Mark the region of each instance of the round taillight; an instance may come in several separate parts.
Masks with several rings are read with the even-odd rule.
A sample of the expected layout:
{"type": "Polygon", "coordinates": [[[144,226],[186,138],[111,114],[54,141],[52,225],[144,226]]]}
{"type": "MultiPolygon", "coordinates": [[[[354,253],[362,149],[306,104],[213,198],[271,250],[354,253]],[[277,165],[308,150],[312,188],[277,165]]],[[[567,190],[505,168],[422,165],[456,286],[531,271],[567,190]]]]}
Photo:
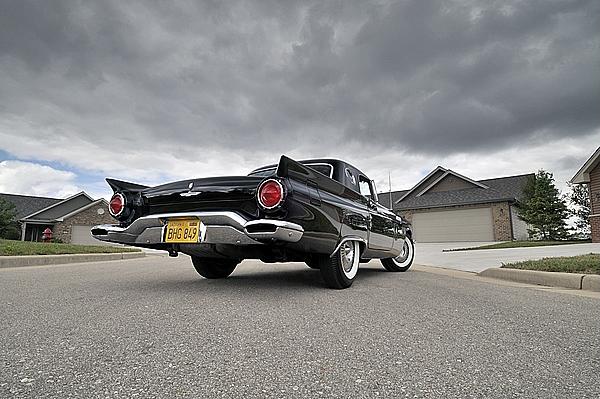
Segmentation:
{"type": "Polygon", "coordinates": [[[284,196],[284,191],[283,187],[279,181],[270,179],[263,182],[260,186],[258,190],[258,201],[261,206],[266,209],[272,209],[280,205],[283,200],[284,196]]]}
{"type": "Polygon", "coordinates": [[[115,194],[114,194],[109,203],[109,211],[112,216],[117,217],[122,214],[125,208],[125,199],[123,195],[119,193],[115,194]]]}

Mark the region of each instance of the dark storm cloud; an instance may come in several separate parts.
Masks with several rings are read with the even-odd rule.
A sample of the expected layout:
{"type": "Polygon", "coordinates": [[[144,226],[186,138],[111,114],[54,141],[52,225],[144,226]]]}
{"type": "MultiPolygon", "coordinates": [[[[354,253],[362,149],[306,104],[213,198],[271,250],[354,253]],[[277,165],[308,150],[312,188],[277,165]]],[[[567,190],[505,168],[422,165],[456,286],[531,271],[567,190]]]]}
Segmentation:
{"type": "Polygon", "coordinates": [[[371,19],[363,27],[350,51],[354,60],[363,60],[357,75],[370,76],[391,90],[382,90],[371,82],[362,88],[370,94],[366,97],[381,100],[369,102],[373,107],[363,108],[369,127],[379,126],[378,134],[423,150],[436,151],[468,150],[474,147],[491,147],[539,132],[554,135],[573,135],[587,133],[599,125],[600,76],[597,72],[598,62],[598,7],[589,2],[567,2],[530,1],[516,3],[513,8],[491,8],[479,10],[468,7],[434,7],[431,2],[399,3],[389,8],[383,16],[371,19]]]}
{"type": "MultiPolygon", "coordinates": [[[[0,14],[0,117],[54,129],[54,133],[104,148],[110,144],[134,142],[140,151],[157,147],[191,159],[198,147],[235,150],[271,149],[282,153],[301,146],[308,152],[320,153],[323,145],[341,142],[370,142],[370,146],[414,151],[423,154],[447,154],[513,146],[520,140],[586,135],[600,127],[600,4],[596,1],[517,1],[513,2],[419,1],[382,2],[279,2],[78,2],[4,2],[0,14]]],[[[41,139],[34,133],[28,133],[30,140],[41,139]]]]}

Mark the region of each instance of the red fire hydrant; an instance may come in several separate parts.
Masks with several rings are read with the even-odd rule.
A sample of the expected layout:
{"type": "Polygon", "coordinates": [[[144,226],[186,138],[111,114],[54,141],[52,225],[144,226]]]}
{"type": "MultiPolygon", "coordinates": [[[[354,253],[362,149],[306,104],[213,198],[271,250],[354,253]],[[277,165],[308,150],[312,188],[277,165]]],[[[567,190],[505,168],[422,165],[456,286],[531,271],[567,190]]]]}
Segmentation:
{"type": "Polygon", "coordinates": [[[53,234],[52,230],[48,227],[43,231],[42,238],[43,242],[51,242],[52,238],[53,238],[53,234]]]}

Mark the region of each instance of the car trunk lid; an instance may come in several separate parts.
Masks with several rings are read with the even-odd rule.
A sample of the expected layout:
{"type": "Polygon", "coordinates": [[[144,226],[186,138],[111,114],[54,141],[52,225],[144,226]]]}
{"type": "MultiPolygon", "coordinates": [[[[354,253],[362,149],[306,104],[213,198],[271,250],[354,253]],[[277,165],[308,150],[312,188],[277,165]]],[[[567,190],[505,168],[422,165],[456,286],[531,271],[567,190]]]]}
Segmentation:
{"type": "Polygon", "coordinates": [[[146,189],[141,192],[149,214],[191,211],[197,210],[222,209],[224,205],[233,210],[240,210],[254,215],[257,211],[255,197],[258,186],[264,178],[255,176],[231,176],[227,177],[214,177],[183,180],[146,189]]]}

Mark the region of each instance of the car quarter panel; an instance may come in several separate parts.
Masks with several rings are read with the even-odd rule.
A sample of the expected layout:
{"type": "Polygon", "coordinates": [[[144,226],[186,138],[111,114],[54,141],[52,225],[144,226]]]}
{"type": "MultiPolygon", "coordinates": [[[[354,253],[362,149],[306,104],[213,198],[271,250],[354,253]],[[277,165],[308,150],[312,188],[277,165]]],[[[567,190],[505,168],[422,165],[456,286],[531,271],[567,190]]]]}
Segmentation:
{"type": "MultiPolygon", "coordinates": [[[[397,252],[394,248],[394,242],[397,233],[396,220],[377,208],[370,209],[373,205],[364,197],[354,190],[297,162],[283,156],[277,171],[277,175],[288,179],[296,206],[290,203],[290,210],[294,210],[289,215],[290,221],[301,224],[305,230],[305,234],[302,240],[313,250],[321,252],[324,247],[331,249],[331,239],[336,238],[336,245],[342,238],[353,237],[367,244],[365,254],[374,257],[390,256],[397,252]],[[318,245],[323,239],[329,241],[326,246],[318,245]],[[318,202],[314,199],[318,193],[318,202]],[[315,245],[319,246],[318,250],[315,245]]],[[[340,163],[333,174],[339,179],[343,179],[349,171],[356,174],[361,173],[351,166],[340,163]]]]}

